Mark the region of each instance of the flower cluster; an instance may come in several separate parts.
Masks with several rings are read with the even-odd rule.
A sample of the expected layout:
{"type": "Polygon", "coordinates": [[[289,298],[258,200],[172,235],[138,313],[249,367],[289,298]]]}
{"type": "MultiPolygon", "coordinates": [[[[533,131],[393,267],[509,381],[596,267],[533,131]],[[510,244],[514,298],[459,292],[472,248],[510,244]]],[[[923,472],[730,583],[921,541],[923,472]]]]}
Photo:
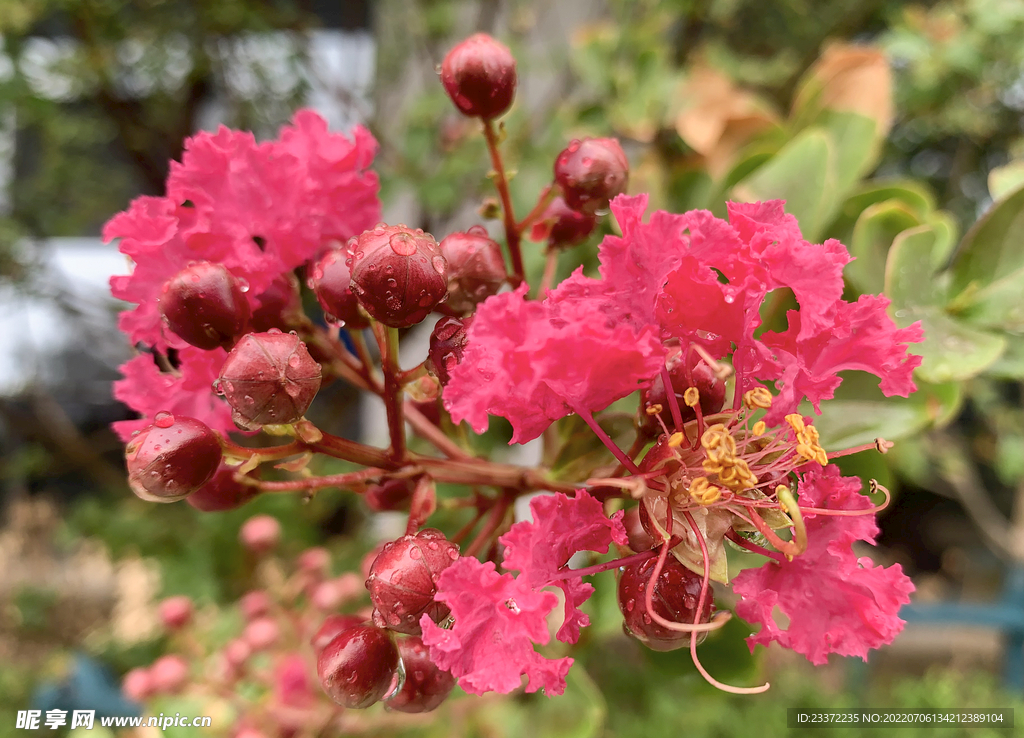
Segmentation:
{"type": "MultiPolygon", "coordinates": [[[[289,310],[297,312],[297,295],[290,272],[315,257],[333,242],[344,242],[376,223],[380,216],[378,176],[369,168],[378,144],[366,129],[357,125],[350,136],[329,132],[323,117],[303,109],[273,141],[257,142],[252,134],[222,127],[215,133],[200,133],[186,141],[182,162],[172,162],[165,196],[141,197],[107,223],[102,233],[105,240],[119,239],[119,250],[132,260],[132,273],[111,278],[112,295],[137,306],[120,315],[119,325],[133,345],[142,345],[165,355],[169,348],[177,349],[174,371],[163,371],[147,353],[136,357],[121,367],[125,379],[115,384],[115,397],[148,419],[163,410],[198,418],[217,430],[232,430],[231,411],[210,389],[226,356],[224,349],[199,350],[166,328],[160,305],[165,285],[185,268],[200,261],[223,265],[241,285],[255,329],[291,329],[289,310]]],[[[147,424],[144,419],[114,425],[123,440],[147,424]]]]}
{"type": "MultiPolygon", "coordinates": [[[[460,111],[481,121],[501,202],[509,269],[497,241],[481,225],[438,239],[421,229],[379,223],[373,139],[360,127],[350,137],[328,133],[322,119],[305,110],[271,142],[225,129],[188,140],[182,162],[173,164],[165,197],[139,198],[104,230],[135,263],[132,275],[112,279],[113,294],[138,305],[120,318],[123,331],[146,351],[125,364],[114,394],[145,417],[116,426],[126,440],[130,485],[141,498],[165,503],[183,499],[204,512],[239,507],[261,491],[303,493],[336,486],[361,496],[370,511],[408,511],[406,532],[368,555],[365,585],[373,608],[329,623],[312,638],[319,686],[341,708],[362,708],[381,701],[400,711],[432,711],[457,683],[469,693],[532,691],[562,694],[573,659],[565,654],[591,622],[584,608],[595,587],[583,577],[615,569],[625,632],[656,651],[686,648],[706,679],[724,689],[750,693],[767,687],[727,687],[703,670],[696,646],[732,614],[715,608],[711,582],[732,586],[738,614],[760,628],[748,645],[778,643],[823,664],[831,653],[860,656],[891,641],[903,626],[897,614],[914,588],[897,564],[885,569],[854,553],[854,545],[875,540],[874,503],[830,462],[839,455],[889,448],[885,439],[854,449],[826,449],[809,413],[833,396],[846,370],[874,373],[885,396],[911,394],[917,358],[907,348],[923,338],[920,325],[897,329],[881,296],[843,299],[848,250],[836,240],[808,243],[782,201],[727,204],[727,220],[706,211],[648,213],[647,195],[627,196],[629,160],[615,139],[573,141],[554,159],[552,181],[525,219],[514,217],[495,119],[510,107],[516,87],[515,59],[502,44],[480,33],[453,49],[440,69],[443,85],[460,111]],[[513,444],[542,438],[549,459],[574,452],[555,423],[575,414],[614,457],[614,465],[592,464],[574,478],[479,458],[451,430],[463,421],[482,434],[493,414],[511,422],[513,444]],[[328,434],[303,417],[325,380],[339,378],[380,398],[387,415],[390,445],[382,449],[328,434]],[[576,273],[554,285],[559,251],[584,241],[609,210],[618,232],[599,243],[599,276],[576,273]],[[637,399],[636,439],[627,452],[610,437],[597,414],[630,395],[637,399]],[[398,363],[399,333],[439,312],[424,362],[405,371],[398,363]],[[473,515],[457,533],[426,527],[438,506],[436,482],[470,489],[444,506],[473,515]],[[548,245],[543,282],[532,292],[522,263],[525,234],[548,245]],[[235,428],[287,437],[279,446],[244,446],[227,437],[235,428]],[[318,477],[309,464],[320,453],[362,468],[318,477]],[[325,315],[322,323],[302,313],[300,266],[325,315]],[[731,549],[759,554],[767,563],[730,575],[731,549]],[[509,520],[516,497],[536,492],[529,521],[509,520]],[[612,558],[580,569],[569,563],[583,551],[612,558]],[[269,462],[295,478],[260,471],[269,462]],[[426,445],[409,449],[409,427],[426,445]],[[796,303],[784,317],[772,311],[796,303]]],[[[245,638],[223,650],[229,682],[252,649],[270,648],[282,630],[254,596],[245,638]]],[[[308,660],[291,653],[276,670],[281,703],[309,716],[308,660]]],[[[241,533],[249,551],[266,556],[280,536],[276,522],[256,518],[241,533]]],[[[303,578],[304,598],[322,610],[341,601],[340,581],[303,578]]],[[[324,571],[312,553],[299,569],[324,571]]]]}

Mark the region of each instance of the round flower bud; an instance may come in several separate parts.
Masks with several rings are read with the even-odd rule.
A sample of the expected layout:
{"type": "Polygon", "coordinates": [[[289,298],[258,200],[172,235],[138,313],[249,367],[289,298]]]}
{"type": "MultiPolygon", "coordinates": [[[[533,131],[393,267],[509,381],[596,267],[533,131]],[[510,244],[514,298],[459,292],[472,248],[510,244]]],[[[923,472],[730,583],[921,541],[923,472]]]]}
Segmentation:
{"type": "Polygon", "coordinates": [[[442,254],[448,262],[448,299],[444,304],[444,311],[457,315],[465,315],[473,312],[478,304],[498,292],[507,277],[506,268],[499,244],[488,236],[486,230],[480,226],[474,226],[467,231],[452,233],[443,239],[439,245],[442,254]]]}
{"type": "Polygon", "coordinates": [[[186,503],[198,510],[205,512],[216,512],[234,510],[246,504],[261,492],[258,487],[237,482],[234,477],[237,469],[222,464],[208,482],[195,492],[186,498],[186,503]]]}
{"type": "Polygon", "coordinates": [[[310,642],[316,656],[336,637],[343,632],[361,625],[369,625],[358,615],[348,615],[332,614],[327,617],[312,638],[310,642]]]}
{"type": "Polygon", "coordinates": [[[276,621],[268,617],[262,617],[249,622],[243,630],[242,637],[253,651],[261,651],[269,648],[277,642],[280,636],[280,629],[276,621]]]}
{"type": "Polygon", "coordinates": [[[435,325],[429,339],[427,368],[435,376],[442,385],[446,385],[450,379],[450,374],[462,359],[467,340],[467,331],[472,322],[471,317],[461,319],[447,316],[441,318],[435,325]]]}
{"type": "Polygon", "coordinates": [[[385,696],[392,685],[399,662],[399,652],[389,634],[380,628],[365,625],[350,628],[340,633],[325,646],[318,656],[317,669],[322,688],[331,699],[347,708],[367,708],[385,696]]]}
{"type": "Polygon", "coordinates": [[[404,665],[405,681],[401,689],[393,696],[384,701],[389,708],[406,713],[421,713],[433,711],[445,700],[455,686],[456,678],[449,672],[439,669],[430,659],[428,649],[419,638],[410,636],[398,639],[399,653],[404,665]]]}
{"type": "Polygon", "coordinates": [[[152,425],[142,430],[130,440],[126,448],[126,457],[129,486],[136,495],[144,500],[156,502],[172,502],[182,499],[195,492],[211,479],[221,462],[222,450],[218,437],[209,427],[195,419],[160,411],[155,415],[152,425]]]}
{"type": "Polygon", "coordinates": [[[331,558],[330,552],[325,547],[313,547],[303,551],[296,560],[297,568],[302,571],[315,575],[319,577],[327,574],[330,568],[331,558]]]}
{"type": "MultiPolygon", "coordinates": [[[[654,621],[646,607],[646,590],[658,559],[649,559],[643,562],[624,567],[619,579],[618,594],[619,607],[624,617],[624,631],[655,651],[670,651],[689,646],[691,634],[668,629],[654,621]]],[[[669,555],[654,587],[652,602],[654,612],[665,620],[676,623],[693,624],[702,583],[702,578],[684,566],[673,556],[669,555]]],[[[709,589],[699,622],[707,624],[714,610],[711,593],[709,589]]],[[[703,635],[698,635],[698,641],[702,639],[703,635]]]]}
{"type": "Polygon", "coordinates": [[[554,169],[555,181],[561,187],[564,200],[570,209],[592,214],[599,209],[606,208],[610,200],[626,190],[629,167],[626,156],[617,140],[609,138],[598,139],[588,138],[582,141],[574,140],[557,157],[554,169]]]}
{"type": "Polygon", "coordinates": [[[232,408],[232,419],[238,427],[247,430],[258,430],[262,425],[294,423],[302,418],[319,389],[321,382],[321,366],[313,360],[302,341],[294,334],[272,330],[266,333],[250,334],[243,337],[227,356],[216,384],[217,392],[223,395],[232,408]]]}
{"type": "Polygon", "coordinates": [[[367,327],[369,323],[359,310],[359,303],[351,289],[351,273],[347,263],[348,255],[343,247],[337,247],[327,252],[310,268],[308,285],[314,292],[319,303],[325,312],[325,318],[330,323],[336,323],[348,328],[359,329],[367,327]]]}
{"type": "Polygon", "coordinates": [[[412,230],[402,225],[394,226],[378,225],[350,241],[348,266],[351,270],[351,288],[363,308],[377,321],[393,328],[409,327],[422,321],[447,295],[448,265],[434,238],[420,229],[412,230]]]}
{"type": "Polygon", "coordinates": [[[266,332],[272,329],[287,330],[304,315],[299,290],[299,283],[291,272],[277,276],[256,299],[259,305],[254,308],[250,322],[253,332],[266,332]]]}
{"type": "Polygon", "coordinates": [[[189,597],[183,595],[165,598],[158,606],[159,617],[165,628],[173,630],[180,629],[190,622],[193,612],[193,604],[189,597]]]}
{"type": "Polygon", "coordinates": [[[199,262],[188,266],[163,285],[158,300],[159,310],[168,328],[187,343],[202,349],[210,350],[220,347],[230,348],[238,337],[244,333],[250,320],[250,305],[244,293],[248,290],[248,284],[232,275],[224,265],[208,262],[199,262]]]}
{"type": "Polygon", "coordinates": [[[562,197],[555,197],[548,206],[542,217],[531,229],[531,240],[536,241],[547,239],[547,243],[550,248],[567,248],[581,243],[593,232],[597,222],[597,215],[577,211],[570,208],[562,197]]]}
{"type": "Polygon", "coordinates": [[[189,670],[187,662],[179,655],[167,655],[160,658],[151,665],[149,671],[153,693],[173,694],[181,691],[188,684],[189,670]]]}
{"type": "Polygon", "coordinates": [[[405,478],[389,479],[367,488],[363,496],[368,507],[375,512],[392,511],[408,509],[409,505],[416,483],[414,479],[405,478]]]}
{"type": "Polygon", "coordinates": [[[250,551],[258,555],[265,554],[276,548],[281,536],[281,527],[279,522],[270,515],[258,515],[247,520],[240,529],[239,538],[243,545],[250,551]]]}
{"type": "Polygon", "coordinates": [[[235,638],[227,643],[223,650],[223,653],[226,661],[233,669],[240,669],[248,660],[252,654],[252,649],[248,642],[241,638],[235,638]]]}
{"type": "Polygon", "coordinates": [[[434,529],[424,529],[414,535],[407,535],[387,544],[372,564],[366,583],[374,608],[373,619],[376,625],[412,635],[421,635],[420,618],[426,612],[436,624],[448,617],[450,610],[446,604],[434,600],[437,577],[459,557],[459,547],[447,540],[442,532],[434,529]]]}
{"type": "Polygon", "coordinates": [[[124,677],[122,681],[122,693],[131,700],[137,702],[141,702],[152,695],[154,687],[152,678],[148,669],[142,668],[136,668],[129,671],[124,677]]]}
{"type": "MultiPolygon", "coordinates": [[[[686,390],[691,386],[697,389],[702,416],[707,417],[721,411],[725,401],[725,383],[717,377],[711,367],[697,355],[692,354],[688,360],[690,379],[687,379],[687,369],[681,350],[669,358],[666,363],[683,424],[696,418],[695,408],[687,405],[685,399],[686,390]]],[[[647,414],[646,408],[658,405],[662,408],[659,414],[667,429],[674,429],[674,422],[662,375],[658,373],[649,388],[641,390],[641,430],[652,438],[663,432],[655,414],[647,414]]]]}
{"type": "Polygon", "coordinates": [[[440,75],[443,86],[458,109],[465,115],[487,119],[495,118],[505,113],[511,105],[515,95],[517,81],[516,62],[508,47],[486,34],[478,33],[466,39],[451,49],[442,62],[440,75]]]}
{"type": "Polygon", "coordinates": [[[264,590],[254,590],[245,594],[239,601],[239,607],[246,621],[250,621],[265,615],[270,611],[272,604],[269,596],[264,590]]]}

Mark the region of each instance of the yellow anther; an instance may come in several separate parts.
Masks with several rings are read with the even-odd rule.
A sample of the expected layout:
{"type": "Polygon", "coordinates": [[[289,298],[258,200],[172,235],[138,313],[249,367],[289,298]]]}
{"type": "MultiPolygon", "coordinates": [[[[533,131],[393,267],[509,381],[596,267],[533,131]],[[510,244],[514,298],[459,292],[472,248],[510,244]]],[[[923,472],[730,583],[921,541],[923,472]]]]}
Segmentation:
{"type": "Polygon", "coordinates": [[[663,406],[660,404],[653,404],[646,407],[645,412],[647,415],[652,416],[660,414],[663,410],[663,406]]]}
{"type": "Polygon", "coordinates": [[[676,432],[669,437],[668,444],[669,448],[676,448],[682,445],[685,439],[685,435],[681,432],[676,432]]]}
{"type": "Polygon", "coordinates": [[[806,460],[811,461],[815,461],[817,457],[816,451],[806,444],[802,443],[799,443],[796,448],[797,453],[806,460]]]}
{"type": "Polygon", "coordinates": [[[753,435],[758,437],[763,435],[766,431],[766,423],[763,421],[758,421],[753,425],[752,430],[753,435]]]}
{"type": "Polygon", "coordinates": [[[785,415],[785,419],[794,431],[798,433],[802,432],[807,429],[802,416],[796,413],[785,415]]]}
{"type": "Polygon", "coordinates": [[[710,484],[709,480],[705,477],[697,477],[691,484],[689,488],[689,494],[698,503],[704,505],[711,504],[721,497],[722,489],[710,484]]]}
{"type": "Polygon", "coordinates": [[[759,386],[744,393],[743,398],[744,405],[748,408],[753,409],[753,408],[770,409],[772,402],[772,395],[765,387],[759,386]]]}
{"type": "Polygon", "coordinates": [[[698,403],[700,398],[699,391],[696,387],[691,386],[684,391],[683,398],[685,404],[689,407],[694,408],[698,403]]]}

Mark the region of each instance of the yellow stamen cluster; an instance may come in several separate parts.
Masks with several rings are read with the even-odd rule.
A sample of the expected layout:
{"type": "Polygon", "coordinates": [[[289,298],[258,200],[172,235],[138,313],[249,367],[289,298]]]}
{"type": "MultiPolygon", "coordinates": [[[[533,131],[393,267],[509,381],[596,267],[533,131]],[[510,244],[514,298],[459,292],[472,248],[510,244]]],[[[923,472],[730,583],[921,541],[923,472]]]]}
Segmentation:
{"type": "Polygon", "coordinates": [[[764,409],[770,409],[772,402],[772,396],[768,389],[764,387],[759,386],[744,393],[743,398],[744,405],[749,409],[757,408],[764,409]]]}
{"type": "Polygon", "coordinates": [[[716,501],[720,498],[722,491],[719,487],[710,484],[708,478],[702,476],[694,479],[691,483],[689,489],[690,496],[699,504],[704,505],[708,505],[716,501]]]}
{"type": "Polygon", "coordinates": [[[718,475],[719,483],[733,491],[739,491],[755,487],[758,481],[756,476],[751,472],[746,460],[736,457],[737,448],[735,440],[724,424],[716,424],[709,427],[701,437],[701,443],[705,451],[706,458],[703,463],[704,472],[718,475]]]}
{"type": "Polygon", "coordinates": [[[823,466],[828,465],[828,456],[820,444],[818,430],[812,426],[807,426],[799,414],[793,413],[784,417],[787,422],[797,435],[797,445],[796,450],[799,455],[809,461],[815,461],[823,466]]]}
{"type": "Polygon", "coordinates": [[[695,407],[698,403],[700,398],[699,391],[696,387],[691,386],[684,391],[683,398],[685,405],[691,408],[695,407]]]}

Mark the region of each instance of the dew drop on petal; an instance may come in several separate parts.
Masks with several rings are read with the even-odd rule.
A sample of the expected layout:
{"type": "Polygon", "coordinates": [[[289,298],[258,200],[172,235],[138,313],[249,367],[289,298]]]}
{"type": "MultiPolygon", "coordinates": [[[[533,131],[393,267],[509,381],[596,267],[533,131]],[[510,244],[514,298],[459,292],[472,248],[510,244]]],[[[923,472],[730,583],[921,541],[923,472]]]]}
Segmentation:
{"type": "Polygon", "coordinates": [[[175,420],[174,415],[166,411],[159,411],[154,417],[154,425],[161,428],[169,428],[174,424],[175,420]]]}

